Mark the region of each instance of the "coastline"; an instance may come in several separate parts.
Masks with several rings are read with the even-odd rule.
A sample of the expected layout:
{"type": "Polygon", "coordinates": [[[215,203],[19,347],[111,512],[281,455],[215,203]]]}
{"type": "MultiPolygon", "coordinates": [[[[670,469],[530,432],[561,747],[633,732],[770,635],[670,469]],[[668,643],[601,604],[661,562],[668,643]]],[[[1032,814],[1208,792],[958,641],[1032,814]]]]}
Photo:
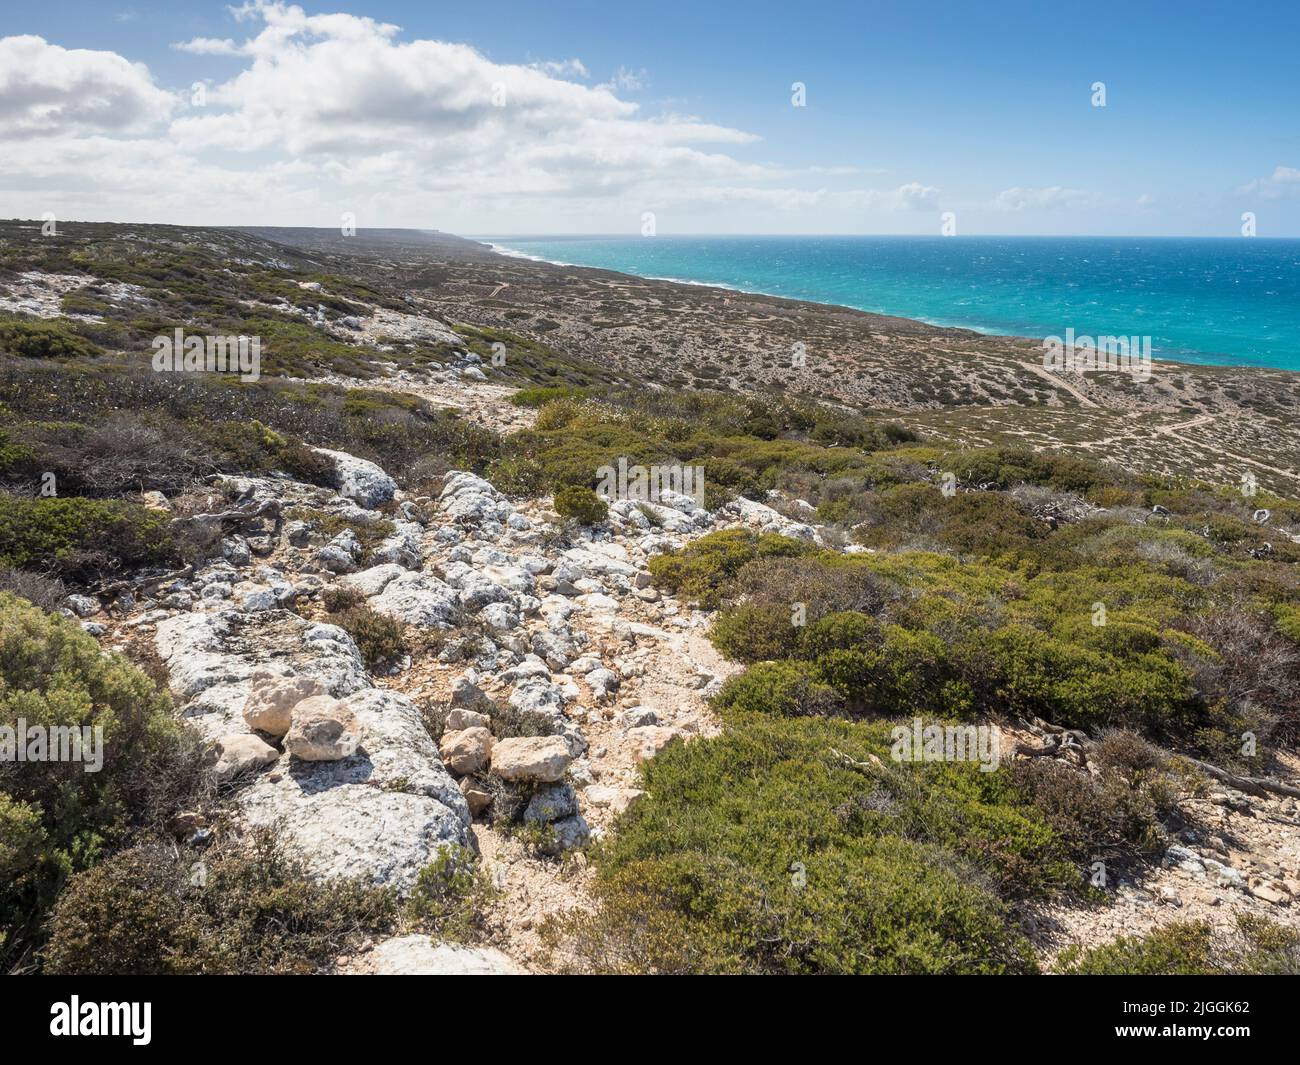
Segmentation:
{"type": "MultiPolygon", "coordinates": [[[[503,258],[558,267],[619,274],[645,282],[657,282],[708,289],[748,296],[791,301],[816,307],[907,321],[939,329],[962,331],[993,339],[1029,342],[1041,347],[1050,339],[1060,337],[1059,333],[1036,334],[1012,331],[971,321],[891,310],[880,307],[861,307],[835,300],[791,295],[762,288],[676,276],[633,272],[628,270],[547,258],[517,249],[492,238],[471,238],[503,258]]],[[[1169,350],[1152,348],[1149,361],[1180,367],[1300,373],[1300,369],[1268,364],[1225,352],[1196,349],[1169,350]]]]}
{"type": "Polygon", "coordinates": [[[735,293],[811,304],[816,306],[890,318],[899,318],[936,328],[964,330],[991,337],[1037,341],[1041,338],[1002,332],[991,328],[959,322],[934,320],[928,317],[898,314],[887,310],[862,308],[827,300],[819,300],[791,296],[780,293],[719,282],[712,282],[674,276],[632,273],[628,271],[612,271],[607,268],[545,258],[497,244],[489,240],[481,241],[495,253],[509,258],[567,268],[619,273],[642,280],[697,287],[735,293]]]}

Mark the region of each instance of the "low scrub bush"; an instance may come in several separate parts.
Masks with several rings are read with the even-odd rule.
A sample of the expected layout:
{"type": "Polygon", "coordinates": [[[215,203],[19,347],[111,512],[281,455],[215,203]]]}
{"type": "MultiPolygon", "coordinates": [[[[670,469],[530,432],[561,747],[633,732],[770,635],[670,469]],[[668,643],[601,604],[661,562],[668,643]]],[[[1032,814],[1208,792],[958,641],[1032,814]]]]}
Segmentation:
{"type": "Polygon", "coordinates": [[[363,605],[345,607],[334,620],[353,637],[368,667],[375,669],[389,665],[408,650],[402,623],[390,617],[363,605]]]}
{"type": "Polygon", "coordinates": [[[548,386],[540,385],[524,388],[514,393],[510,398],[511,403],[517,406],[539,408],[560,399],[583,399],[587,390],[570,386],[562,385],[548,386]]]}
{"type": "Polygon", "coordinates": [[[124,501],[80,498],[29,498],[0,495],[0,564],[18,567],[46,566],[59,576],[71,579],[87,579],[98,573],[144,565],[172,563],[181,560],[186,548],[169,527],[169,516],[124,501]]]}
{"type": "Polygon", "coordinates": [[[722,736],[669,747],[643,767],[647,795],[620,820],[618,831],[596,851],[595,909],[552,921],[547,937],[584,967],[610,972],[771,973],[986,973],[1034,971],[1035,963],[1006,906],[1017,893],[1048,890],[1053,873],[1069,878],[1074,873],[1046,862],[1056,843],[1031,808],[1015,806],[995,778],[966,765],[897,766],[888,762],[888,729],[827,720],[762,718],[731,711],[722,736]]]}
{"type": "Polygon", "coordinates": [[[609,504],[592,489],[576,485],[567,485],[555,492],[553,505],[557,513],[563,518],[574,520],[584,525],[593,525],[604,521],[608,516],[609,504]]]}
{"type": "Polygon", "coordinates": [[[103,350],[91,341],[79,335],[66,322],[9,318],[0,320],[0,351],[20,357],[38,359],[90,358],[103,354],[103,350]]]}
{"type": "Polygon", "coordinates": [[[728,679],[715,697],[714,706],[722,711],[732,710],[742,713],[754,713],[789,717],[809,715],[832,715],[841,711],[844,700],[840,693],[822,680],[818,672],[805,664],[784,661],[758,663],[743,673],[728,679]]]}
{"type": "Polygon", "coordinates": [[[58,609],[68,594],[67,586],[56,577],[50,577],[34,571],[18,569],[10,566],[0,566],[0,593],[7,592],[26,600],[43,610],[52,612],[58,609]]]}
{"type": "Polygon", "coordinates": [[[1173,921],[1142,936],[1123,936],[1110,943],[1087,949],[1068,947],[1057,960],[1055,972],[1072,975],[1130,975],[1153,976],[1197,975],[1300,975],[1300,933],[1268,919],[1242,914],[1232,930],[1215,933],[1208,921],[1173,921]]]}
{"type": "Polygon", "coordinates": [[[435,860],[421,871],[407,904],[407,913],[429,932],[442,940],[466,943],[481,934],[485,926],[485,911],[494,894],[491,882],[482,868],[477,854],[467,848],[451,845],[441,850],[435,860]]]}
{"type": "Polygon", "coordinates": [[[259,831],[247,848],[203,853],[201,879],[192,876],[193,857],[156,844],[130,848],[71,879],[50,919],[50,941],[44,953],[47,974],[87,975],[308,974],[324,971],[336,958],[359,945],[361,939],[394,931],[398,905],[392,893],[350,881],[312,882],[297,863],[283,854],[270,831],[259,831]]]}
{"type": "Polygon", "coordinates": [[[774,534],[757,534],[744,530],[733,529],[710,534],[693,541],[680,551],[656,556],[649,561],[649,569],[656,584],[667,591],[697,601],[706,609],[718,607],[723,595],[731,591],[732,582],[743,566],[757,559],[777,557],[792,557],[812,553],[815,549],[802,542],[774,534]]]}
{"type": "Polygon", "coordinates": [[[194,799],[206,785],[199,768],[204,755],[198,740],[172,717],[168,695],[120,655],[105,654],[76,621],[44,612],[8,593],[0,593],[0,725],[16,731],[20,719],[30,726],[66,730],[101,729],[102,742],[83,746],[83,761],[58,760],[17,762],[7,755],[0,764],[0,926],[0,961],[12,958],[38,940],[41,921],[67,877],[89,867],[189,799],[194,799]],[[101,763],[97,772],[85,771],[92,757],[101,763]]]}
{"type": "Polygon", "coordinates": [[[1251,612],[1239,606],[1211,609],[1210,589],[1138,563],[1124,567],[1087,565],[1071,559],[1060,570],[1017,560],[996,546],[998,558],[957,559],[928,551],[841,554],[781,538],[727,529],[650,560],[650,570],[659,586],[720,610],[710,635],[719,650],[740,663],[799,662],[801,674],[837,695],[799,712],[887,716],[918,711],[945,717],[1035,716],[1064,726],[1096,731],[1118,727],[1232,762],[1232,739],[1248,729],[1262,742],[1291,728],[1300,691],[1300,645],[1277,624],[1277,613],[1251,612]]]}
{"type": "MultiPolygon", "coordinates": [[[[0,419],[37,427],[41,424],[94,426],[120,422],[153,427],[179,450],[178,468],[189,474],[192,460],[200,471],[251,472],[281,470],[310,483],[326,483],[327,470],[322,459],[305,449],[310,446],[342,450],[376,462],[400,481],[418,463],[440,455],[457,468],[481,470],[497,455],[500,443],[494,434],[414,396],[266,377],[255,383],[203,375],[150,373],[133,366],[101,360],[94,363],[5,360],[0,363],[0,419]]],[[[55,445],[72,448],[82,446],[65,434],[55,445]]],[[[5,454],[0,449],[0,475],[5,454]]]]}

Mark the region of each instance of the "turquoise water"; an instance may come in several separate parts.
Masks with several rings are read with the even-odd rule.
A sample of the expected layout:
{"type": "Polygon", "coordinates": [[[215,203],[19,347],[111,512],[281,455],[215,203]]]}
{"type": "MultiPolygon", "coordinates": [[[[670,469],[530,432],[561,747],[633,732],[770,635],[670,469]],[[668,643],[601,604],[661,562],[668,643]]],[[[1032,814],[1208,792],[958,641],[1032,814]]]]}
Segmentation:
{"type": "Polygon", "coordinates": [[[662,237],[484,238],[503,249],[554,262],[604,268],[643,276],[704,283],[850,307],[994,333],[1036,337],[1063,336],[1071,326],[1077,335],[1149,336],[1155,357],[1224,365],[1258,365],[1300,370],[1300,240],[1165,238],[855,237],[662,237]]]}

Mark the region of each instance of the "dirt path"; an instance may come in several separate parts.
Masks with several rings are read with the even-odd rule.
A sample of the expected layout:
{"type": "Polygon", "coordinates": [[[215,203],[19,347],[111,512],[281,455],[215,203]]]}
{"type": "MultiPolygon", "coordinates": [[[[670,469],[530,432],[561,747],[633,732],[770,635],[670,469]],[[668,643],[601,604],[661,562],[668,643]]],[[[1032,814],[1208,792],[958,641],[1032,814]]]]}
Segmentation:
{"type": "Polygon", "coordinates": [[[1081,406],[1092,408],[1099,408],[1098,404],[1086,396],[1075,387],[1062,380],[1043,367],[1032,362],[1022,361],[1017,364],[1055,386],[1067,392],[1079,401],[1081,406]]]}

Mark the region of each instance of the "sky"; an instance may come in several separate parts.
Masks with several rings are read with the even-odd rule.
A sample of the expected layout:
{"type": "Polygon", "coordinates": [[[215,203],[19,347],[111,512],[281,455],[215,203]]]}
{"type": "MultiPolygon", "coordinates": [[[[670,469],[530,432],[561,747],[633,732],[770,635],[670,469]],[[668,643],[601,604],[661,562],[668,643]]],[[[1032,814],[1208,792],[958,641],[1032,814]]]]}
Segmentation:
{"type": "Polygon", "coordinates": [[[1238,236],[1249,211],[1259,237],[1300,237],[1300,5],[1295,2],[939,2],[660,0],[656,2],[329,0],[320,4],[102,0],[0,0],[0,217],[163,223],[435,228],[469,235],[638,234],[652,215],[655,234],[940,234],[1113,235],[1238,236]]]}

